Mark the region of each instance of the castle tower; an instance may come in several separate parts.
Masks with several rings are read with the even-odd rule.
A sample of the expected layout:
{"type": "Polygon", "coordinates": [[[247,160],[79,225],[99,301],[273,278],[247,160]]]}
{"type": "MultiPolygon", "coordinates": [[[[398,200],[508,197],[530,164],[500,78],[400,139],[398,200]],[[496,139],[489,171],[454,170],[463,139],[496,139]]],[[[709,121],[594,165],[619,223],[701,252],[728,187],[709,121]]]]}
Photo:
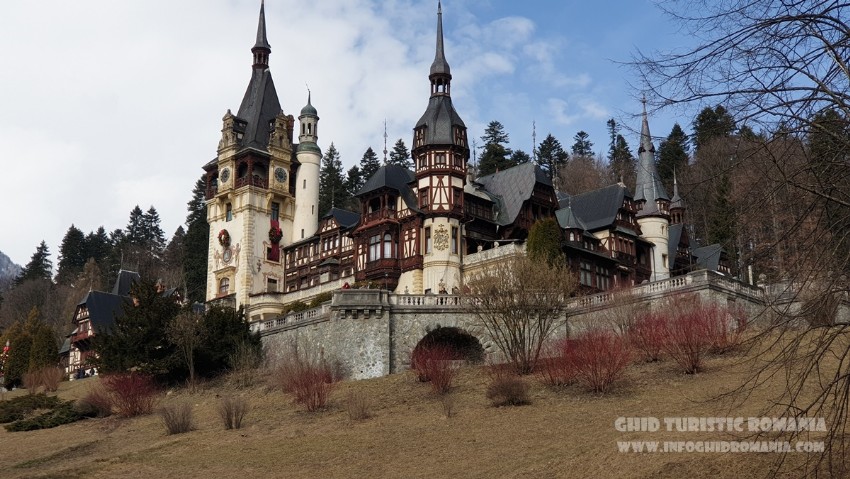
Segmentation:
{"type": "Polygon", "coordinates": [[[452,105],[450,94],[452,76],[444,52],[441,3],[438,2],[436,49],[435,57],[430,69],[430,97],[427,109],[415,126],[412,153],[414,161],[419,207],[424,216],[421,234],[423,258],[422,289],[437,293],[443,290],[451,292],[454,286],[460,287],[463,230],[460,221],[464,213],[463,192],[469,155],[466,127],[452,105]]]}
{"type": "Polygon", "coordinates": [[[670,200],[664,188],[656,169],[655,162],[655,149],[650,136],[647,113],[644,99],[643,104],[642,126],[639,153],[639,161],[634,198],[638,208],[637,221],[641,229],[642,236],[654,244],[652,251],[652,280],[656,281],[670,278],[670,259],[668,255],[670,216],[670,200]]]}
{"type": "Polygon", "coordinates": [[[670,208],[671,224],[683,224],[686,210],[686,204],[679,194],[678,189],[676,173],[674,169],[673,188],[673,196],[671,199],[670,208]]]}
{"type": "Polygon", "coordinates": [[[311,236],[317,231],[319,216],[326,213],[318,211],[319,199],[319,180],[321,156],[321,151],[317,144],[317,126],[319,118],[316,111],[311,102],[311,95],[308,90],[308,100],[299,117],[300,127],[299,142],[296,155],[299,163],[295,185],[297,199],[294,224],[292,232],[292,242],[296,242],[311,236]]]}
{"type": "Polygon", "coordinates": [[[281,248],[291,240],[295,207],[291,190],[293,117],[282,112],[280,104],[268,65],[271,48],[267,40],[264,7],[261,2],[256,41],[251,50],[253,58],[251,78],[237,114],[233,115],[229,109],[225,115],[216,158],[205,166],[207,189],[207,211],[210,228],[210,248],[207,273],[207,300],[227,298],[237,305],[247,304],[249,295],[268,291],[283,284],[283,269],[280,256],[281,248]]]}

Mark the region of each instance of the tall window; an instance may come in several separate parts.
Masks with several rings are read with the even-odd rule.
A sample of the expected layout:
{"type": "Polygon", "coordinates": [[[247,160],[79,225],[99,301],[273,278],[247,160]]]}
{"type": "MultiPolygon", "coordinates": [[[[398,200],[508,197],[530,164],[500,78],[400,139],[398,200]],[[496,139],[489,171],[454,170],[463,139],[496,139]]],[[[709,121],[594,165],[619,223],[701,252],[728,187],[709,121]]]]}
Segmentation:
{"type": "Polygon", "coordinates": [[[375,235],[370,237],[369,244],[369,261],[377,261],[380,257],[380,245],[381,235],[375,235]]]}
{"type": "Polygon", "coordinates": [[[276,221],[279,217],[280,207],[280,203],[276,202],[272,202],[271,207],[271,219],[276,221]]]}
{"type": "Polygon", "coordinates": [[[219,283],[219,295],[225,295],[229,294],[230,279],[228,278],[222,278],[219,283]]]}
{"type": "Polygon", "coordinates": [[[580,284],[587,286],[593,286],[592,277],[592,268],[591,264],[585,261],[581,261],[580,266],[580,284]]]}
{"type": "Polygon", "coordinates": [[[459,232],[459,228],[452,226],[451,229],[451,254],[458,254],[459,232]]]}
{"type": "Polygon", "coordinates": [[[596,270],[596,287],[600,290],[608,290],[610,283],[610,271],[606,268],[597,265],[596,270]]]}
{"type": "Polygon", "coordinates": [[[446,161],[446,157],[444,153],[438,153],[437,155],[436,153],[435,163],[438,165],[445,165],[446,161]]]}
{"type": "Polygon", "coordinates": [[[429,255],[432,251],[432,246],[431,229],[432,228],[429,227],[425,228],[425,253],[429,255]]]}
{"type": "Polygon", "coordinates": [[[383,258],[393,258],[392,249],[392,236],[388,233],[384,235],[383,252],[383,258]]]}
{"type": "Polygon", "coordinates": [[[233,216],[232,211],[232,205],[231,203],[227,203],[226,206],[226,221],[231,221],[233,216]]]}

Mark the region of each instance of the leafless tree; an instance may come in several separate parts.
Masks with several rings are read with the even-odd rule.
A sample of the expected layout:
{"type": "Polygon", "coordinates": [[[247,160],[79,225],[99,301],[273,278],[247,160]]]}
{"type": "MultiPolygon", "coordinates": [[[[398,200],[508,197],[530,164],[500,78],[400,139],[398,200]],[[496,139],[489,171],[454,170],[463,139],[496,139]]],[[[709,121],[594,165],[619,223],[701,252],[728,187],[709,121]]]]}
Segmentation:
{"type": "Polygon", "coordinates": [[[169,324],[167,330],[168,340],[177,347],[189,371],[189,385],[194,391],[195,383],[195,353],[198,348],[204,339],[205,331],[202,315],[189,311],[183,311],[174,318],[169,324]]]}
{"type": "Polygon", "coordinates": [[[560,264],[550,265],[545,261],[535,261],[522,254],[500,262],[473,275],[467,283],[473,293],[468,302],[469,311],[476,317],[480,326],[520,374],[527,374],[533,371],[544,345],[566,321],[565,313],[570,297],[576,288],[576,277],[569,268],[560,264]]]}
{"type": "Polygon", "coordinates": [[[697,108],[722,104],[739,123],[761,131],[745,148],[727,157],[738,196],[736,213],[743,222],[738,231],[739,247],[753,258],[769,254],[782,263],[766,270],[783,283],[773,289],[796,295],[800,308],[791,308],[786,300],[769,302],[770,324],[751,342],[751,356],[760,362],[739,392],[745,393],[769,381],[781,380],[786,386],[771,412],[789,416],[824,416],[828,426],[826,454],[805,457],[809,472],[843,476],[848,472],[847,435],[850,394],[850,345],[846,339],[850,324],[833,324],[834,309],[814,306],[834,304],[847,297],[850,266],[850,109],[850,3],[834,0],[668,0],[658,4],[699,45],[684,51],[636,54],[632,64],[653,107],[697,108]]]}

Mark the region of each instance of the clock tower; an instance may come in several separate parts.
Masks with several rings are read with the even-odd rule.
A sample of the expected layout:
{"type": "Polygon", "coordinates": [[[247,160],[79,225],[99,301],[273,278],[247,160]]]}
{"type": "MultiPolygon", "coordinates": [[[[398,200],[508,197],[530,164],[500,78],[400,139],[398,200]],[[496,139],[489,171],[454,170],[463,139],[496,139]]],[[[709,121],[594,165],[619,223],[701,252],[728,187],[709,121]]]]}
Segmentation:
{"type": "Polygon", "coordinates": [[[251,78],[239,109],[235,116],[229,109],[224,116],[217,156],[205,166],[207,189],[207,211],[210,228],[210,253],[208,257],[207,300],[222,298],[231,299],[235,306],[247,304],[250,294],[279,291],[283,283],[281,248],[292,241],[295,210],[293,167],[293,139],[294,117],[283,113],[269,68],[270,46],[267,41],[264,7],[261,3],[256,42],[251,50],[253,57],[251,78]]]}

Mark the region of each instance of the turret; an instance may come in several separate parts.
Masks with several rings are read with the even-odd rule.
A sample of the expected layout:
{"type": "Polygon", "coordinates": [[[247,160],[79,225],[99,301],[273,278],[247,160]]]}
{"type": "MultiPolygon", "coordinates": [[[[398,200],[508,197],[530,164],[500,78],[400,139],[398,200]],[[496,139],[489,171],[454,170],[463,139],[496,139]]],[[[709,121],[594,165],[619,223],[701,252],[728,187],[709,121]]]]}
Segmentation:
{"type": "Polygon", "coordinates": [[[308,90],[308,99],[298,118],[300,123],[299,143],[296,155],[299,165],[295,185],[296,207],[292,237],[292,242],[296,242],[313,235],[318,227],[318,218],[327,212],[318,212],[319,198],[319,177],[321,157],[322,153],[316,142],[318,138],[317,129],[319,117],[316,108],[312,105],[310,92],[308,90]]]}

